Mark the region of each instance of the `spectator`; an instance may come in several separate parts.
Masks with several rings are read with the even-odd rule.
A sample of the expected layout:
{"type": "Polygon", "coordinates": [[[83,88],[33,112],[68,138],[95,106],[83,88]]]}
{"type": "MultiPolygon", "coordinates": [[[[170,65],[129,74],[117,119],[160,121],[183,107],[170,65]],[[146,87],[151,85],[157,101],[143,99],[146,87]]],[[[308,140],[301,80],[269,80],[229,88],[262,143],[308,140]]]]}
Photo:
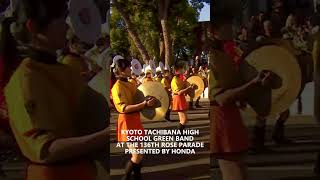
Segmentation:
{"type": "Polygon", "coordinates": [[[237,46],[241,49],[239,50],[246,51],[248,50],[249,43],[248,45],[248,32],[247,28],[243,26],[243,27],[240,28],[240,32],[239,32],[236,42],[237,42],[237,46]]]}

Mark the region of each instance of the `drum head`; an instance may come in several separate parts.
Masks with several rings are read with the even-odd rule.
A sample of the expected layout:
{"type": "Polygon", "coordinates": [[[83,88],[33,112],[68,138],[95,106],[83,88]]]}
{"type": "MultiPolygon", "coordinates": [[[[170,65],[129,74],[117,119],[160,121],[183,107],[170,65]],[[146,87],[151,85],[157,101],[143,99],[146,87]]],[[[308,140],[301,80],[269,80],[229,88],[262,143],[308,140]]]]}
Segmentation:
{"type": "Polygon", "coordinates": [[[69,3],[69,14],[71,26],[77,37],[81,40],[85,42],[90,44],[94,44],[98,39],[101,35],[101,19],[100,12],[98,8],[93,0],[71,0],[69,3]]]}
{"type": "Polygon", "coordinates": [[[273,117],[278,115],[288,109],[292,105],[299,93],[301,85],[301,73],[299,65],[297,60],[295,56],[286,49],[279,46],[273,45],[266,45],[254,50],[245,58],[246,62],[240,67],[242,77],[244,81],[249,81],[258,74],[259,71],[266,70],[273,72],[272,80],[273,85],[269,89],[264,87],[256,87],[249,92],[248,101],[249,104],[256,113],[263,116],[268,116],[273,117]]]}
{"type": "Polygon", "coordinates": [[[140,63],[137,59],[134,59],[131,61],[131,65],[133,73],[137,76],[139,76],[140,75],[142,71],[142,67],[140,63]]]}
{"type": "Polygon", "coordinates": [[[188,83],[190,84],[194,84],[195,86],[194,96],[193,94],[192,97],[189,98],[198,99],[196,98],[200,97],[204,90],[204,82],[201,77],[197,76],[191,76],[193,77],[189,77],[187,80],[188,83]]]}
{"type": "Polygon", "coordinates": [[[148,96],[152,96],[156,98],[157,100],[155,107],[149,108],[147,108],[141,111],[141,119],[144,120],[152,120],[156,121],[163,120],[167,111],[169,107],[169,98],[168,94],[160,82],[146,82],[139,86],[135,97],[135,101],[136,103],[140,103],[144,101],[148,96]]]}

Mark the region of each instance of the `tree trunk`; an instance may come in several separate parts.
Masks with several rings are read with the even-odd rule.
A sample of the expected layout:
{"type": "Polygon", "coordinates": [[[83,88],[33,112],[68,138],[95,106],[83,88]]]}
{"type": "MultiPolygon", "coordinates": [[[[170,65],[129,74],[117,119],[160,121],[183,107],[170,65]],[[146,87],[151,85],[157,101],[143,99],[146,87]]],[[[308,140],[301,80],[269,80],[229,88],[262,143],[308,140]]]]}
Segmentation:
{"type": "Polygon", "coordinates": [[[161,62],[165,63],[165,46],[164,42],[162,38],[160,38],[160,44],[159,42],[160,50],[160,58],[159,62],[161,62]]]}
{"type": "Polygon", "coordinates": [[[127,26],[127,30],[134,43],[136,47],[139,51],[142,57],[145,64],[148,64],[150,59],[150,57],[146,49],[142,43],[135,29],[133,24],[130,20],[128,13],[126,13],[119,3],[115,0],[113,2],[113,4],[114,6],[122,17],[127,26]]]}
{"type": "Polygon", "coordinates": [[[162,30],[164,42],[165,48],[165,61],[168,65],[172,65],[173,61],[173,54],[172,49],[171,38],[169,29],[168,24],[168,11],[170,3],[170,0],[162,0],[164,1],[159,1],[159,11],[160,19],[162,30]]]}

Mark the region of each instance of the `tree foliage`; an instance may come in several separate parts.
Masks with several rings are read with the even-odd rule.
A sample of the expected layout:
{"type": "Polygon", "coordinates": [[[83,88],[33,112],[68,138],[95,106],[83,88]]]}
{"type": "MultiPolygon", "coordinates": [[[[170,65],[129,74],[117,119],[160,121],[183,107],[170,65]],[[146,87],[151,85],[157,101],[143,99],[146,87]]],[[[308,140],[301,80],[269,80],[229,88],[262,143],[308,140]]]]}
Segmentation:
{"type": "MultiPolygon", "coordinates": [[[[170,36],[173,48],[173,53],[174,57],[179,58],[183,56],[191,58],[195,48],[195,36],[193,30],[198,24],[197,20],[198,20],[200,10],[204,7],[204,3],[210,3],[210,0],[186,0],[171,0],[168,15],[168,25],[170,29],[170,36]]],[[[130,16],[130,19],[142,43],[151,57],[155,57],[158,61],[160,58],[160,42],[163,41],[162,30],[159,14],[158,4],[158,0],[117,0],[130,16]]],[[[126,56],[142,59],[141,54],[128,34],[125,23],[120,15],[115,8],[112,8],[111,19],[111,30],[110,34],[111,38],[111,45],[114,52],[122,54],[126,56]]]]}

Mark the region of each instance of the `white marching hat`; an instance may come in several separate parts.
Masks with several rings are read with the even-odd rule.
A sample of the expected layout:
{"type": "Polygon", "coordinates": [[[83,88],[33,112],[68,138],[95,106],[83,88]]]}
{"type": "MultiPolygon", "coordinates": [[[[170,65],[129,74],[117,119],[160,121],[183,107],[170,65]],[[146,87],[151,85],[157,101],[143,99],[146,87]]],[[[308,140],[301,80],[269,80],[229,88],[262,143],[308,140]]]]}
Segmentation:
{"type": "Polygon", "coordinates": [[[163,73],[165,69],[165,64],[164,66],[163,62],[159,62],[159,66],[158,69],[159,67],[162,73],[163,73]]]}
{"type": "Polygon", "coordinates": [[[156,72],[162,72],[161,68],[159,67],[157,67],[156,70],[156,72]]]}
{"type": "Polygon", "coordinates": [[[67,20],[69,24],[74,31],[77,37],[82,41],[87,43],[94,44],[101,35],[101,17],[100,12],[98,8],[93,0],[70,0],[69,5],[69,20],[67,20]]]}
{"type": "Polygon", "coordinates": [[[152,75],[153,73],[153,71],[150,65],[147,65],[144,70],[144,72],[146,75],[149,71],[152,75]]]}
{"type": "Polygon", "coordinates": [[[140,75],[142,71],[142,67],[140,63],[137,59],[133,59],[131,62],[131,68],[133,73],[138,76],[140,75]]]}
{"type": "Polygon", "coordinates": [[[114,67],[117,61],[121,59],[123,59],[125,58],[119,55],[116,55],[113,59],[112,67],[114,67]]]}

